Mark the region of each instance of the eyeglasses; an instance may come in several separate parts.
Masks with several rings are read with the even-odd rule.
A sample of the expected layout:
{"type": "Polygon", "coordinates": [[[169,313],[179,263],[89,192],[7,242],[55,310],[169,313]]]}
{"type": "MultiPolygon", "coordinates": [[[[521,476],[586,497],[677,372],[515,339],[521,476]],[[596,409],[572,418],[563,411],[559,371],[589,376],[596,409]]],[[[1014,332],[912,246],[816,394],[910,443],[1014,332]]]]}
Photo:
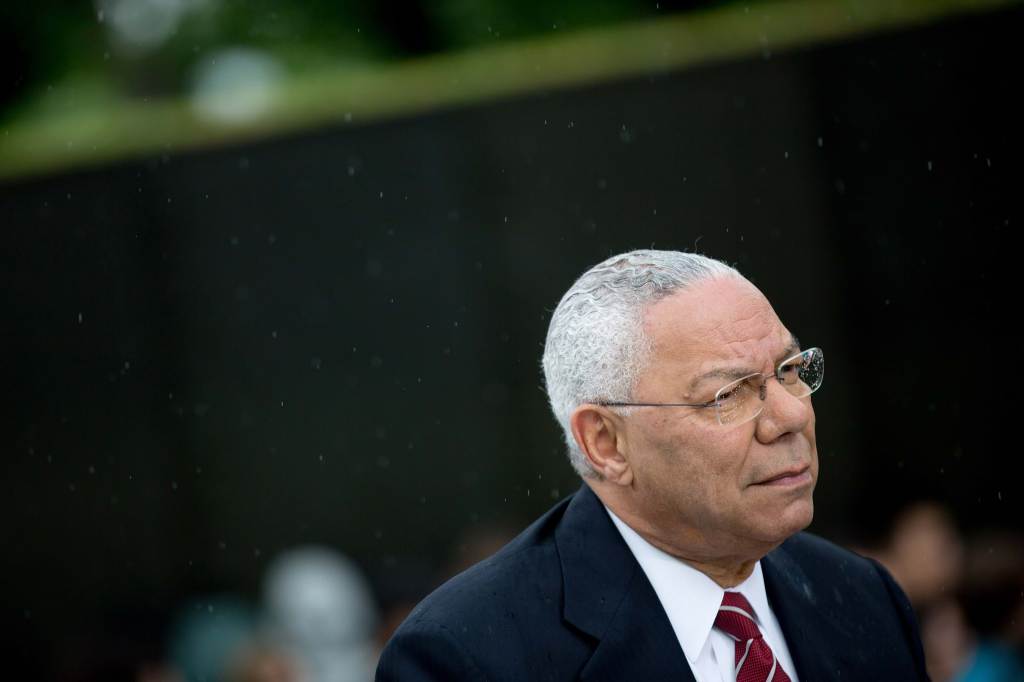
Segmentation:
{"type": "MultiPolygon", "coordinates": [[[[670,407],[715,408],[719,424],[723,426],[734,426],[755,419],[763,410],[767,392],[767,382],[769,377],[760,372],[750,374],[727,384],[717,391],[713,400],[707,402],[691,404],[681,403],[650,403],[600,402],[599,405],[611,407],[670,407]]],[[[798,398],[806,397],[820,388],[823,378],[824,363],[823,354],[820,348],[811,348],[782,361],[775,370],[774,376],[791,395],[798,398]]]]}

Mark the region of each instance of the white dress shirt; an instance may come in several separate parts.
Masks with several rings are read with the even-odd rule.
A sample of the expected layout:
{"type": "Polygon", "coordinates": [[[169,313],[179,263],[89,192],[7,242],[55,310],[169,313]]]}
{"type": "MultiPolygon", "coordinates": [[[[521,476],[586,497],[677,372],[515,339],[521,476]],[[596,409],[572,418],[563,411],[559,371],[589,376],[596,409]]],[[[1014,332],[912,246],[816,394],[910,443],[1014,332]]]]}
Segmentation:
{"type": "MultiPolygon", "coordinates": [[[[735,641],[713,626],[725,590],[703,573],[650,544],[606,507],[612,520],[645,573],[666,613],[684,654],[697,682],[735,682],[735,641]]],[[[781,666],[793,682],[798,682],[793,663],[780,627],[768,604],[761,565],[758,561],[751,575],[743,582],[729,590],[741,593],[752,606],[757,625],[781,666]]]]}

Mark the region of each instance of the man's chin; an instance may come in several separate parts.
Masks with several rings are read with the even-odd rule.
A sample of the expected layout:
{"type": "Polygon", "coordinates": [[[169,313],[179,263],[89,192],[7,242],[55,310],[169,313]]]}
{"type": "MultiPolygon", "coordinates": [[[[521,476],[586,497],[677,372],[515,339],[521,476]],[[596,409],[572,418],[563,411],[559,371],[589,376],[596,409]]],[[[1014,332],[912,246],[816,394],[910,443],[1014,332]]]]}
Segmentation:
{"type": "Polygon", "coordinates": [[[781,544],[791,536],[807,528],[812,523],[814,510],[813,500],[809,496],[807,499],[792,503],[782,513],[775,517],[770,531],[765,534],[767,540],[773,547],[781,544]]]}
{"type": "Polygon", "coordinates": [[[783,517],[783,520],[790,520],[785,531],[785,539],[807,528],[813,520],[814,510],[813,500],[809,495],[808,498],[794,504],[783,517]]]}

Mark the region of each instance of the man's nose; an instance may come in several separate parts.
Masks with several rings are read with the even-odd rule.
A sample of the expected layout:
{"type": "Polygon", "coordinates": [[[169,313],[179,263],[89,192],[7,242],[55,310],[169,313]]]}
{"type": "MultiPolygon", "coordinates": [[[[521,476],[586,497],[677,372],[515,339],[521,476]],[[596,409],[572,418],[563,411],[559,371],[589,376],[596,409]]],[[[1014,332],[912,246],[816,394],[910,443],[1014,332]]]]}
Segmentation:
{"type": "Polygon", "coordinates": [[[763,442],[770,442],[787,433],[802,432],[813,417],[813,410],[809,397],[798,398],[793,395],[778,381],[770,377],[762,386],[763,410],[757,420],[756,437],[763,442]]]}

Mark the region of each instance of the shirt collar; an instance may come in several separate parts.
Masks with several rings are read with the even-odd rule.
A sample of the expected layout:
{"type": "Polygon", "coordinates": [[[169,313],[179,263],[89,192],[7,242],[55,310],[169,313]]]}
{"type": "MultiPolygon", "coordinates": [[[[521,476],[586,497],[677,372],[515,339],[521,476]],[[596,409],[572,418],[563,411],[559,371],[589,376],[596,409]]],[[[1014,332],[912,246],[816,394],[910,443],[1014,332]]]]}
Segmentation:
{"type": "MultiPolygon", "coordinates": [[[[610,517],[647,576],[665,611],[688,660],[694,663],[707,643],[725,591],[707,575],[652,545],[605,507],[610,517]]],[[[750,603],[759,626],[769,608],[760,561],[757,561],[751,574],[744,582],[729,590],[742,593],[750,603]]]]}

